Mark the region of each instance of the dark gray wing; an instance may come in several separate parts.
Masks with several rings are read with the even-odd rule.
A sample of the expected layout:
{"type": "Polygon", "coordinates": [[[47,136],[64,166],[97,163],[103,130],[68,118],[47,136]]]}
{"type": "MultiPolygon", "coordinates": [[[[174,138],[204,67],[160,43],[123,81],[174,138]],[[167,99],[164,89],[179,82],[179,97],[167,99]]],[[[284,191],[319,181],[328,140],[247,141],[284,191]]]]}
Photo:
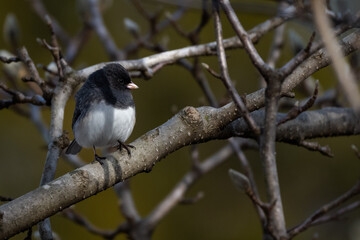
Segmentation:
{"type": "Polygon", "coordinates": [[[74,128],[74,126],[77,120],[81,114],[81,110],[79,106],[77,105],[79,104],[76,104],[73,116],[72,123],[72,128],[74,128]]]}
{"type": "Polygon", "coordinates": [[[85,116],[90,106],[90,104],[96,101],[98,97],[95,95],[98,95],[94,89],[90,87],[88,83],[85,83],[81,89],[76,93],[75,97],[76,103],[72,121],[72,128],[74,128],[74,125],[81,115],[85,116]]]}
{"type": "Polygon", "coordinates": [[[67,149],[66,152],[66,154],[70,154],[74,155],[80,152],[82,148],[76,141],[75,138],[70,144],[67,149]]]}

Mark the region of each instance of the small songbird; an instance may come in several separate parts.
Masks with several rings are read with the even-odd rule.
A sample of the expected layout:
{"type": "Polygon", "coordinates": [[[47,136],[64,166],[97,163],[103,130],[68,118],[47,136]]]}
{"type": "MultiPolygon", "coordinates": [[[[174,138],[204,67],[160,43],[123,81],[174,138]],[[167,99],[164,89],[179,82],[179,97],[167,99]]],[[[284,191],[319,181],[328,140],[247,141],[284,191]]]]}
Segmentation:
{"type": "Polygon", "coordinates": [[[123,146],[131,157],[130,147],[134,146],[124,144],[132,132],[135,124],[135,104],[130,90],[139,88],[132,81],[126,69],[121,64],[111,63],[91,74],[75,96],[76,104],[72,121],[72,127],[75,139],[71,143],[67,149],[65,154],[75,154],[79,153],[82,147],[87,148],[94,148],[95,160],[99,161],[104,158],[96,155],[96,148],[104,148],[117,146],[120,151],[123,146]]]}

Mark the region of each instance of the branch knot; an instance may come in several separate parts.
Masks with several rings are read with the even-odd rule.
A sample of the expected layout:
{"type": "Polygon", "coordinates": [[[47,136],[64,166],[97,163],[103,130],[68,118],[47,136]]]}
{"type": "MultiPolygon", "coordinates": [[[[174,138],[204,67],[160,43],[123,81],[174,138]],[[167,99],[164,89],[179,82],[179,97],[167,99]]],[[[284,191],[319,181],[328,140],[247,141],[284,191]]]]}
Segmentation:
{"type": "Polygon", "coordinates": [[[189,106],[184,108],[181,115],[185,122],[189,124],[190,125],[197,125],[201,123],[201,118],[200,114],[196,108],[189,106]]]}

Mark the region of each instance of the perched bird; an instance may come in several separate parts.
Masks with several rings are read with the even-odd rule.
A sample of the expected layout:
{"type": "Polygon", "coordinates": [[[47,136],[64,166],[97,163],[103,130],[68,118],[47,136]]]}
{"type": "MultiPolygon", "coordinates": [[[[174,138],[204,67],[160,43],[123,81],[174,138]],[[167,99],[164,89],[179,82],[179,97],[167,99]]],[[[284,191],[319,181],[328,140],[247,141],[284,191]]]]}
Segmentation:
{"type": "Polygon", "coordinates": [[[72,127],[75,139],[71,143],[67,149],[65,154],[75,154],[79,153],[82,147],[87,148],[93,148],[95,156],[95,160],[105,159],[96,154],[96,148],[115,147],[116,145],[120,151],[123,146],[131,157],[131,153],[129,148],[134,146],[124,144],[132,132],[135,124],[135,104],[130,90],[139,88],[132,81],[126,69],[119,64],[111,63],[91,74],[75,96],[76,102],[72,123],[72,127]]]}

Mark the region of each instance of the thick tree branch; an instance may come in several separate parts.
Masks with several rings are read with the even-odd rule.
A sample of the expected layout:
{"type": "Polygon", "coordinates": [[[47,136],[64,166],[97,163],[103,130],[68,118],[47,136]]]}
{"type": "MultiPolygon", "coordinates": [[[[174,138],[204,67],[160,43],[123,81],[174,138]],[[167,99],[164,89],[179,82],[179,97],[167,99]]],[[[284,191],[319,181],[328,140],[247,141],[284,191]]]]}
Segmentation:
{"type": "MultiPolygon", "coordinates": [[[[278,126],[276,131],[276,141],[295,144],[307,139],[341,136],[360,135],[360,122],[353,109],[347,108],[339,108],[331,107],[313,111],[307,111],[302,113],[296,118],[278,126]]],[[[219,136],[219,138],[224,139],[235,136],[240,137],[253,137],[253,134],[251,130],[243,119],[239,119],[234,121],[223,130],[219,136]]],[[[263,120],[265,113],[262,109],[251,113],[252,116],[259,126],[263,127],[263,120]]],[[[278,112],[277,117],[278,120],[283,118],[286,114],[278,112]]]]}

